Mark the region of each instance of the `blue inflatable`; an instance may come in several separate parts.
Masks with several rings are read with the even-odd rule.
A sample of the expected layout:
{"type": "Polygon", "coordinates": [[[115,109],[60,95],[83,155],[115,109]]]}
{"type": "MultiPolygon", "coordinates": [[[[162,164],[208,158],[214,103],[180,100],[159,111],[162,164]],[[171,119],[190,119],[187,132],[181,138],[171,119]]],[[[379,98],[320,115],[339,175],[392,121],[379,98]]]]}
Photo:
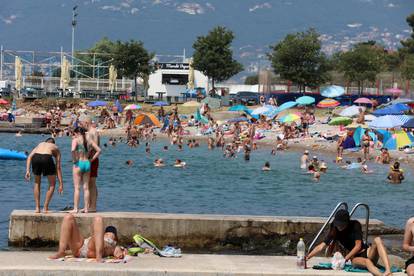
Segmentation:
{"type": "Polygon", "coordinates": [[[6,149],[4,149],[0,148],[0,160],[26,160],[27,158],[26,154],[23,152],[19,152],[6,149]]]}

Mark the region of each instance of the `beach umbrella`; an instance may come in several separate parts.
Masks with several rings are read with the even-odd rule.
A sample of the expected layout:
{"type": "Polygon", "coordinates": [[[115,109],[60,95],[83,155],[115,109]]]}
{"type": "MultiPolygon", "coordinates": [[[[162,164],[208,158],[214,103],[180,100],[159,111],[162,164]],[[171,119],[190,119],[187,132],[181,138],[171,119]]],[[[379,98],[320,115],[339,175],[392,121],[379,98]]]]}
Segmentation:
{"type": "Polygon", "coordinates": [[[0,99],[0,105],[4,105],[8,104],[8,101],[3,99],[0,99]]]}
{"type": "Polygon", "coordinates": [[[237,112],[242,111],[249,110],[249,108],[243,105],[234,105],[236,106],[231,106],[228,110],[228,111],[237,112]]]}
{"type": "Polygon", "coordinates": [[[112,94],[115,89],[117,77],[117,71],[115,67],[111,64],[109,68],[109,89],[111,92],[112,94]]]}
{"type": "Polygon", "coordinates": [[[207,104],[208,104],[208,106],[212,109],[216,109],[220,108],[221,104],[221,103],[220,99],[211,97],[207,97],[205,98],[200,102],[207,104]]]}
{"type": "Polygon", "coordinates": [[[325,99],[321,101],[317,104],[317,107],[322,108],[333,108],[339,106],[340,104],[339,102],[333,99],[328,98],[326,99],[325,99]]]}
{"type": "Polygon", "coordinates": [[[345,89],[343,87],[335,85],[333,85],[327,87],[322,90],[321,94],[323,97],[332,98],[338,97],[343,95],[345,93],[345,89]]]}
{"type": "Polygon", "coordinates": [[[195,78],[194,73],[193,60],[191,59],[189,63],[189,67],[188,78],[187,88],[190,90],[193,90],[195,86],[195,82],[194,84],[195,78]]]}
{"type": "Polygon", "coordinates": [[[386,130],[382,129],[375,129],[377,130],[373,130],[377,133],[377,135],[384,145],[388,140],[388,139],[392,137],[392,133],[386,130]]]}
{"type": "Polygon", "coordinates": [[[406,104],[399,103],[397,103],[377,110],[373,112],[373,115],[377,116],[392,115],[401,115],[405,113],[403,112],[410,110],[410,106],[409,108],[406,104]]]}
{"type": "Polygon", "coordinates": [[[131,104],[127,106],[126,106],[124,110],[137,110],[142,108],[140,105],[136,104],[131,104]]]}
{"type": "Polygon", "coordinates": [[[315,98],[308,96],[303,96],[296,99],[296,103],[299,105],[307,105],[314,104],[315,102],[315,98]]]}
{"type": "Polygon", "coordinates": [[[353,117],[359,115],[360,111],[358,110],[362,109],[364,112],[365,108],[366,107],[357,106],[353,105],[351,106],[346,108],[342,110],[339,114],[340,116],[347,117],[353,117]]]}
{"type": "Polygon", "coordinates": [[[118,99],[117,99],[114,105],[116,106],[118,112],[123,112],[123,109],[121,104],[120,103],[118,99]]]}
{"type": "Polygon", "coordinates": [[[138,115],[134,121],[134,124],[137,125],[144,125],[146,124],[153,125],[157,127],[161,127],[161,124],[154,114],[148,113],[142,113],[138,115]]]}
{"type": "Polygon", "coordinates": [[[373,103],[370,99],[363,97],[361,97],[354,101],[354,103],[361,104],[368,104],[373,105],[373,103]]]}
{"type": "Polygon", "coordinates": [[[280,113],[280,111],[277,107],[271,106],[270,105],[270,110],[262,114],[265,116],[269,119],[273,119],[276,115],[280,113]]]}
{"type": "Polygon", "coordinates": [[[410,119],[401,126],[402,128],[413,129],[414,127],[414,118],[412,118],[410,119]]]}
{"type": "Polygon", "coordinates": [[[245,117],[240,117],[236,118],[233,118],[228,120],[227,122],[232,123],[246,122],[250,121],[245,117]]]}
{"type": "Polygon", "coordinates": [[[282,123],[285,123],[292,122],[300,120],[301,117],[298,114],[292,113],[289,114],[284,116],[278,120],[282,123]]]}
{"type": "Polygon", "coordinates": [[[23,85],[22,82],[22,70],[23,68],[22,63],[20,57],[16,56],[15,59],[15,86],[16,90],[20,92],[20,89],[21,91],[23,85]]]}
{"type": "Polygon", "coordinates": [[[272,110],[272,107],[268,105],[264,106],[254,109],[251,113],[248,114],[255,115],[263,115],[263,114],[272,110]]]}
{"type": "Polygon", "coordinates": [[[394,115],[384,115],[386,116],[381,116],[376,118],[372,121],[368,123],[369,127],[376,128],[393,128],[400,127],[411,118],[408,116],[400,115],[402,116],[394,115]]]}
{"type": "Polygon", "coordinates": [[[297,104],[298,106],[298,103],[293,101],[289,101],[284,103],[278,107],[278,111],[281,112],[287,109],[289,109],[296,106],[297,104]]]}
{"type": "Polygon", "coordinates": [[[166,106],[170,105],[166,102],[162,101],[158,101],[154,103],[153,106],[158,106],[159,107],[166,106]]]}
{"type": "Polygon", "coordinates": [[[399,103],[406,104],[414,103],[414,100],[413,99],[403,98],[397,98],[397,99],[390,101],[384,104],[381,105],[383,106],[387,106],[399,103]]]}
{"type": "Polygon", "coordinates": [[[107,104],[107,102],[103,101],[95,100],[97,101],[92,101],[87,104],[89,107],[93,107],[106,106],[107,104]]]}
{"type": "Polygon", "coordinates": [[[390,150],[394,150],[407,146],[412,145],[414,141],[414,137],[410,134],[406,132],[402,131],[398,131],[394,133],[393,133],[386,143],[385,142],[384,147],[390,150]]]}
{"type": "Polygon", "coordinates": [[[371,114],[368,114],[364,116],[364,120],[367,121],[372,121],[376,119],[377,117],[371,114]]]}
{"type": "Polygon", "coordinates": [[[186,107],[200,107],[201,105],[202,104],[196,101],[189,101],[187,102],[186,102],[181,106],[186,107]]]}
{"type": "Polygon", "coordinates": [[[351,124],[353,122],[352,118],[346,117],[338,117],[334,118],[327,124],[332,125],[341,125],[345,126],[351,124]]]}
{"type": "Polygon", "coordinates": [[[403,90],[398,88],[390,88],[385,90],[386,93],[395,94],[399,94],[403,92],[403,90]]]}

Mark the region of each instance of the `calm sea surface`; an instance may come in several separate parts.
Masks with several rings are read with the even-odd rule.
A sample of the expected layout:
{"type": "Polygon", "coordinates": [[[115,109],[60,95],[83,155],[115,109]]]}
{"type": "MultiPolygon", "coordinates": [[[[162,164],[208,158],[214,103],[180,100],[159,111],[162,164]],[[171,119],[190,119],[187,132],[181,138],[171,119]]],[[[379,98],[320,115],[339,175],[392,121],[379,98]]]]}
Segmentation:
{"type": "MultiPolygon", "coordinates": [[[[208,151],[206,145],[193,149],[186,148],[181,153],[171,146],[167,153],[161,149],[168,141],[161,140],[152,144],[150,157],[145,154],[145,145],[132,149],[124,144],[103,148],[98,179],[99,198],[98,209],[102,211],[136,211],[182,213],[219,214],[316,216],[328,216],[334,206],[340,201],[347,201],[351,206],[358,202],[368,203],[371,208],[371,217],[382,220],[388,224],[403,228],[406,219],[414,214],[414,178],[409,168],[403,166],[406,172],[406,181],[401,185],[390,185],[385,180],[388,167],[370,164],[375,173],[371,175],[363,175],[357,170],[344,170],[336,167],[329,157],[329,167],[328,174],[322,176],[321,182],[315,183],[299,169],[300,154],[291,152],[280,153],[276,156],[271,156],[269,149],[263,149],[253,152],[249,163],[243,160],[242,155],[232,160],[224,159],[220,150],[208,151]],[[188,163],[187,169],[176,169],[171,165],[177,157],[188,163]],[[161,156],[169,166],[162,168],[154,168],[151,161],[161,156]],[[261,168],[266,160],[271,163],[272,171],[262,173],[261,168]],[[129,168],[124,162],[130,158],[135,164],[129,168]]],[[[13,209],[35,209],[31,184],[24,181],[25,162],[0,160],[0,248],[6,248],[9,216],[13,209]]],[[[64,193],[61,197],[56,191],[50,206],[52,210],[59,210],[68,205],[73,207],[73,188],[71,172],[70,138],[60,138],[56,142],[61,149],[63,158],[64,193]]],[[[0,148],[9,148],[24,151],[29,151],[46,137],[28,135],[18,138],[10,134],[0,134],[0,148]]],[[[42,182],[42,200],[43,202],[48,179],[44,178],[42,182]]],[[[103,138],[103,143],[107,142],[107,138],[103,138]]]]}

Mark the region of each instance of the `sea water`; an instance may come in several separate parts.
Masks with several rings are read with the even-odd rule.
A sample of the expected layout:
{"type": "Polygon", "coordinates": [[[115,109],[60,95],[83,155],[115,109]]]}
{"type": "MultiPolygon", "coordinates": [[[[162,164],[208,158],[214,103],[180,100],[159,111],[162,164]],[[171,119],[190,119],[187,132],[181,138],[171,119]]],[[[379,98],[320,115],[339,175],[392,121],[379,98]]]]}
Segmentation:
{"type": "MultiPolygon", "coordinates": [[[[365,175],[358,170],[346,170],[336,167],[331,158],[319,156],[328,163],[328,173],[321,176],[321,181],[317,183],[313,181],[311,176],[300,170],[300,152],[278,152],[276,156],[270,155],[270,149],[262,147],[252,153],[250,161],[244,161],[242,153],[235,159],[225,159],[220,149],[209,151],[205,143],[198,148],[190,149],[186,147],[180,152],[172,145],[167,152],[163,151],[163,146],[168,145],[168,140],[159,140],[151,143],[151,155],[145,155],[145,145],[141,144],[138,148],[131,148],[121,142],[114,146],[103,147],[97,183],[99,192],[98,209],[102,211],[123,211],[216,214],[307,216],[328,216],[339,201],[347,201],[351,207],[359,201],[370,205],[372,218],[383,220],[387,224],[403,228],[406,219],[413,215],[412,201],[414,193],[413,176],[409,167],[402,165],[406,173],[406,179],[402,185],[392,185],[387,183],[386,178],[389,166],[370,164],[373,174],[365,175]],[[162,168],[155,168],[152,163],[155,158],[164,158],[166,165],[162,168]],[[176,158],[186,161],[187,167],[183,169],[172,166],[176,158]],[[272,170],[267,172],[260,171],[266,161],[270,162],[272,170]],[[133,159],[134,163],[130,168],[124,163],[133,159]]],[[[25,161],[0,161],[0,248],[7,247],[7,239],[9,215],[15,209],[25,209],[34,210],[33,185],[24,180],[25,161]]],[[[56,190],[50,205],[50,210],[60,210],[68,205],[73,207],[73,197],[72,166],[70,148],[70,138],[57,138],[57,145],[61,148],[64,185],[64,192],[61,197],[56,190]]],[[[28,152],[47,137],[38,135],[26,135],[19,137],[9,134],[0,134],[0,148],[14,149],[28,152]]],[[[42,203],[47,187],[47,178],[42,178],[42,203]]],[[[108,143],[108,138],[103,137],[102,144],[108,143]]],[[[357,215],[364,217],[362,209],[357,215]]],[[[319,153],[311,151],[311,156],[319,153]]]]}

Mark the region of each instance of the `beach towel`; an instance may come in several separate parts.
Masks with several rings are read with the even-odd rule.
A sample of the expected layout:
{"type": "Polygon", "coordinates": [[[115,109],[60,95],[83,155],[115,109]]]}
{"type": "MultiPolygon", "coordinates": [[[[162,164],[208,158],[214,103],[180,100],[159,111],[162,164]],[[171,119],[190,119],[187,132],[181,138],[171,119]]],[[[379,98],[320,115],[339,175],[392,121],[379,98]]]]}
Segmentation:
{"type": "MultiPolygon", "coordinates": [[[[369,273],[369,271],[368,270],[364,268],[359,268],[351,266],[353,265],[346,264],[344,268],[344,271],[348,272],[352,272],[369,273]]],[[[331,270],[332,268],[332,264],[330,263],[320,263],[318,264],[313,266],[312,268],[316,270],[331,270]]],[[[391,267],[391,272],[393,273],[402,272],[401,268],[391,267]]],[[[381,272],[385,272],[385,271],[384,267],[377,265],[377,266],[381,272]]]]}
{"type": "MultiPolygon", "coordinates": [[[[75,262],[95,262],[95,259],[93,258],[79,258],[75,257],[72,255],[68,255],[62,258],[54,259],[47,258],[47,260],[52,261],[56,261],[75,262]]],[[[126,257],[122,259],[116,259],[108,257],[103,259],[103,263],[126,263],[130,261],[132,257],[128,256],[124,256],[126,257]]]]}

